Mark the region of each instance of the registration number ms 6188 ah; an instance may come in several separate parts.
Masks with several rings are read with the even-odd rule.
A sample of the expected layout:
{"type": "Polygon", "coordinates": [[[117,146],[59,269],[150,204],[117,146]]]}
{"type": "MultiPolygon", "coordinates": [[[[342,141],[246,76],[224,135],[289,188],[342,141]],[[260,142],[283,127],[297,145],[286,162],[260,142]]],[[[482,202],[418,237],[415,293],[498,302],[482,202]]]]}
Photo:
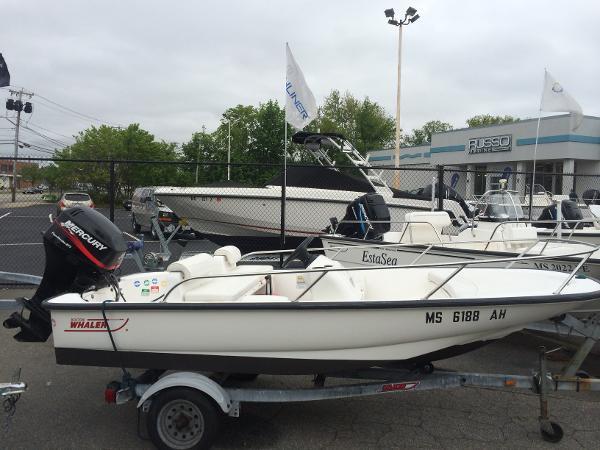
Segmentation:
{"type": "Polygon", "coordinates": [[[433,311],[425,313],[425,324],[437,324],[450,321],[455,323],[460,322],[477,322],[481,320],[502,320],[506,318],[506,309],[495,309],[490,312],[481,313],[480,310],[468,310],[450,311],[445,313],[441,311],[433,311]]]}

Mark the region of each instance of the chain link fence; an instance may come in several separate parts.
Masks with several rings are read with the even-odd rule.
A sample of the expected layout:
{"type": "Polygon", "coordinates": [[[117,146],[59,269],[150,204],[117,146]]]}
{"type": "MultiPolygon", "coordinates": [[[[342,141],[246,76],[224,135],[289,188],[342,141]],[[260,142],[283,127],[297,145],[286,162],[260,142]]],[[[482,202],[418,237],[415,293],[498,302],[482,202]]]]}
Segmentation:
{"type": "MultiPolygon", "coordinates": [[[[168,237],[180,225],[168,246],[172,260],[187,252],[211,251],[222,245],[237,245],[244,253],[264,249],[293,248],[307,236],[317,236],[330,225],[330,218],[342,219],[349,203],[362,193],[375,191],[383,193],[391,213],[392,231],[398,231],[406,213],[417,210],[446,209],[456,217],[467,216],[477,198],[487,190],[500,188],[500,180],[506,180],[508,189],[518,191],[527,210],[527,197],[532,174],[470,171],[455,167],[375,167],[369,170],[358,167],[339,166],[335,168],[311,165],[288,165],[285,179],[281,164],[231,164],[210,162],[23,159],[18,161],[19,175],[13,189],[11,158],[1,158],[0,163],[0,199],[0,272],[16,272],[41,275],[44,265],[42,235],[49,225],[51,216],[76,203],[89,204],[108,217],[122,230],[144,240],[144,252],[161,252],[158,236],[152,225],[152,217],[156,218],[159,228],[168,237]],[[464,201],[462,206],[444,199],[452,197],[454,191],[464,201]]],[[[543,173],[536,175],[534,193],[543,190],[555,195],[576,198],[580,201],[600,186],[600,175],[584,175],[543,173]]],[[[126,259],[122,271],[129,272],[140,270],[134,259],[126,259]]]]}

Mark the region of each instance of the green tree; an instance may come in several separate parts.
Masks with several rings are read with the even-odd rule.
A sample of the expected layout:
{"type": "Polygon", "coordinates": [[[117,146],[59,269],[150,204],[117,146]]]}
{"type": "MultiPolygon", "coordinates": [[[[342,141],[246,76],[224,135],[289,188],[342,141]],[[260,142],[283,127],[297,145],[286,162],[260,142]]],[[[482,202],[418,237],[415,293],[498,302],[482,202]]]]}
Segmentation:
{"type": "Polygon", "coordinates": [[[27,164],[22,167],[19,171],[19,175],[21,176],[21,179],[29,183],[34,186],[37,185],[38,182],[43,180],[43,173],[41,169],[36,162],[35,163],[27,164]]]}
{"type": "Polygon", "coordinates": [[[388,146],[394,139],[395,124],[393,117],[386,113],[382,106],[366,97],[362,100],[358,100],[347,91],[342,97],[338,90],[333,90],[326,98],[323,104],[319,109],[319,115],[310,129],[314,131],[318,129],[322,132],[337,132],[345,135],[361,153],[366,154],[367,151],[388,146]]]}
{"type": "MultiPolygon", "coordinates": [[[[138,124],[132,124],[123,130],[106,126],[92,127],[79,133],[74,144],[56,153],[58,160],[46,170],[49,180],[61,189],[82,189],[88,191],[101,201],[108,195],[110,179],[109,161],[135,160],[150,161],[177,161],[176,144],[156,141],[153,135],[140,128],[138,124]],[[93,159],[107,162],[86,163],[67,161],[69,159],[93,159]]],[[[115,184],[117,197],[130,196],[136,187],[146,185],[177,184],[177,166],[168,164],[144,163],[139,164],[116,162],[115,167],[115,184]]]]}
{"type": "Polygon", "coordinates": [[[434,133],[438,133],[448,131],[453,129],[452,125],[438,120],[427,121],[421,128],[414,129],[410,135],[404,136],[403,143],[405,145],[414,146],[432,142],[431,138],[434,133]]]}
{"type": "Polygon", "coordinates": [[[202,130],[193,134],[191,140],[181,146],[183,161],[196,162],[196,164],[189,164],[181,167],[185,174],[183,184],[196,184],[196,172],[198,175],[197,180],[198,184],[207,183],[224,179],[223,177],[226,172],[226,168],[218,165],[217,166],[202,164],[204,162],[222,162],[227,149],[223,149],[221,143],[217,142],[217,133],[208,133],[203,126],[202,130]]]}
{"type": "Polygon", "coordinates": [[[510,123],[514,122],[519,121],[519,119],[509,115],[499,116],[500,115],[493,116],[489,114],[479,114],[481,115],[476,115],[466,120],[466,124],[467,124],[469,128],[482,127],[493,125],[510,123]]]}

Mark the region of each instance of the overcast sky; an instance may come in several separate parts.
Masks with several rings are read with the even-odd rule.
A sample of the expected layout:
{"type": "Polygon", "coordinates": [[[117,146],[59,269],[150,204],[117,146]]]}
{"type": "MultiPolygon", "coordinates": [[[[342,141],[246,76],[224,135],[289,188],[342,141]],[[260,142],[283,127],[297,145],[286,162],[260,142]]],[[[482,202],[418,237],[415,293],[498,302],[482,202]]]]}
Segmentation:
{"type": "MultiPolygon", "coordinates": [[[[34,115],[23,115],[38,131],[66,143],[73,142],[66,138],[96,122],[66,114],[43,98],[118,126],[136,122],[162,140],[183,142],[203,126],[213,131],[225,109],[238,104],[254,104],[271,99],[284,100],[285,44],[287,40],[319,104],[333,88],[362,97],[367,96],[383,105],[390,114],[395,114],[397,30],[386,23],[383,10],[390,7],[403,12],[409,5],[418,9],[421,19],[404,29],[402,73],[402,127],[407,131],[435,118],[461,128],[469,116],[484,113],[537,117],[545,66],[589,115],[600,115],[600,26],[600,1],[460,1],[452,0],[393,2],[389,0],[219,1],[43,1],[3,0],[1,8],[0,47],[11,73],[11,83],[45,97],[33,99],[34,115]]],[[[50,149],[52,144],[26,130],[22,139],[50,149]]],[[[0,143],[12,135],[9,122],[0,119],[0,143]]],[[[0,144],[0,154],[11,153],[10,145],[0,144]]],[[[3,103],[9,92],[2,88],[0,98],[3,103]]]]}

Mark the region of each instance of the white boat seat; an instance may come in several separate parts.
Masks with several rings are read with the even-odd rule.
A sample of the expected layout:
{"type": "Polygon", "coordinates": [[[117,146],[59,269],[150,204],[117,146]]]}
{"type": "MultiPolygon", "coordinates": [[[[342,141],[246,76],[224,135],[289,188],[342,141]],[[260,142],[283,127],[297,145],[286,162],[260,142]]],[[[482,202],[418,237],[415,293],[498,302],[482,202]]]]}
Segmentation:
{"type": "Polygon", "coordinates": [[[399,243],[402,236],[402,232],[393,231],[389,231],[389,232],[384,233],[382,239],[384,242],[393,243],[399,243]]]}
{"type": "Polygon", "coordinates": [[[183,299],[186,302],[235,302],[245,296],[254,294],[266,284],[265,276],[261,275],[250,275],[248,276],[219,278],[211,279],[199,286],[195,286],[189,290],[184,290],[183,299]]]}
{"type": "MultiPolygon", "coordinates": [[[[469,280],[460,278],[460,273],[444,284],[442,288],[431,297],[436,299],[439,295],[440,291],[444,291],[450,298],[476,298],[478,291],[476,284],[469,280]]],[[[448,269],[443,269],[439,270],[432,270],[428,272],[428,280],[433,283],[436,287],[441,285],[447,278],[451,274],[454,269],[446,270],[448,269]]]]}
{"type": "Polygon", "coordinates": [[[521,247],[524,245],[530,244],[534,241],[538,240],[537,230],[533,227],[527,226],[512,226],[510,225],[503,228],[502,233],[503,238],[507,244],[510,248],[521,247]]]}
{"type": "MultiPolygon", "coordinates": [[[[304,274],[307,278],[305,287],[309,286],[317,280],[316,284],[307,293],[302,296],[301,300],[324,301],[338,300],[355,301],[363,300],[364,294],[364,281],[358,274],[355,280],[349,271],[336,271],[327,273],[323,276],[319,272],[304,274]]],[[[339,268],[344,267],[337,261],[333,261],[322,254],[310,264],[308,268],[313,269],[317,269],[327,267],[339,268]]]]}
{"type": "Polygon", "coordinates": [[[184,279],[208,275],[212,268],[213,262],[213,258],[210,254],[204,253],[200,253],[187,258],[181,259],[172,263],[167,267],[167,271],[172,272],[181,272],[184,279]]]}
{"type": "MultiPolygon", "coordinates": [[[[267,282],[265,276],[260,273],[268,273],[272,271],[273,267],[269,265],[245,265],[238,266],[228,272],[231,274],[258,273],[258,275],[212,278],[196,281],[202,281],[202,283],[191,282],[192,286],[183,290],[183,301],[188,302],[233,302],[241,300],[245,296],[252,295],[260,291],[265,287],[267,282]]],[[[219,275],[216,273],[212,273],[208,275],[219,275]]]]}
{"type": "Polygon", "coordinates": [[[403,242],[418,243],[435,243],[440,242],[440,236],[444,228],[453,225],[447,212],[443,211],[418,211],[405,214],[404,218],[407,223],[403,238],[403,242]]]}
{"type": "Polygon", "coordinates": [[[232,268],[236,266],[237,262],[240,261],[242,255],[240,251],[237,247],[233,246],[225,246],[218,249],[214,252],[214,257],[220,256],[224,258],[228,266],[232,268]]]}

